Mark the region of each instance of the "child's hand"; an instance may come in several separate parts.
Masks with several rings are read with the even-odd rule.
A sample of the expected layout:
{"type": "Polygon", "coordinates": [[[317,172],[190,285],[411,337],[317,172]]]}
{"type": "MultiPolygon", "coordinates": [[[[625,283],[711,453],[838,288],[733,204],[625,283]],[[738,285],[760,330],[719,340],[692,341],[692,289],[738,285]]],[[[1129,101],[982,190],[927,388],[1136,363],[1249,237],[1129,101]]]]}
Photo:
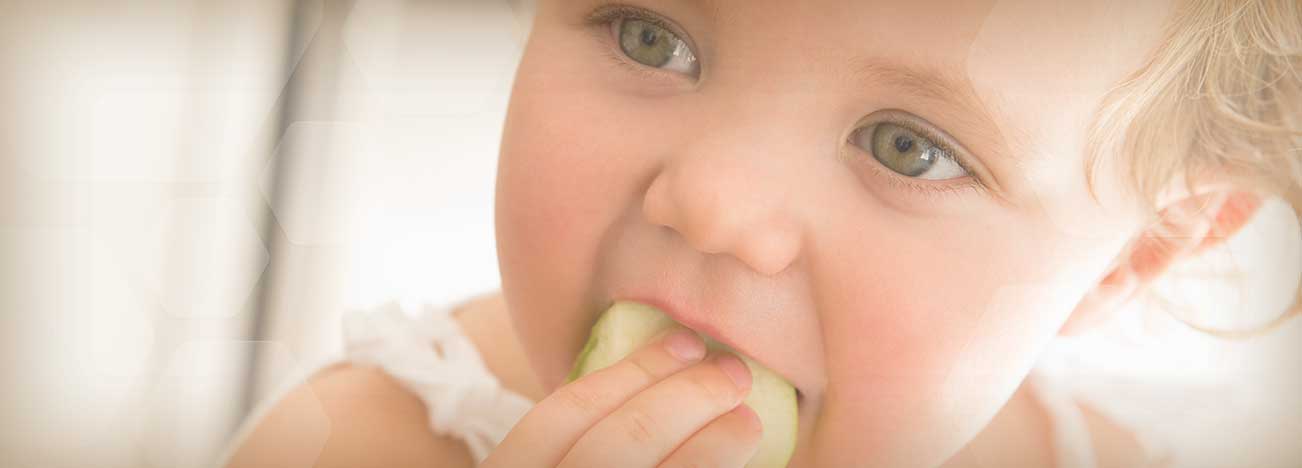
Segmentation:
{"type": "Polygon", "coordinates": [[[617,364],[588,375],[558,389],[529,411],[480,467],[514,468],[518,467],[693,466],[742,467],[756,451],[762,431],[759,419],[742,401],[751,386],[751,376],[746,366],[733,355],[719,355],[704,360],[705,344],[694,334],[680,329],[640,349],[617,364]]]}

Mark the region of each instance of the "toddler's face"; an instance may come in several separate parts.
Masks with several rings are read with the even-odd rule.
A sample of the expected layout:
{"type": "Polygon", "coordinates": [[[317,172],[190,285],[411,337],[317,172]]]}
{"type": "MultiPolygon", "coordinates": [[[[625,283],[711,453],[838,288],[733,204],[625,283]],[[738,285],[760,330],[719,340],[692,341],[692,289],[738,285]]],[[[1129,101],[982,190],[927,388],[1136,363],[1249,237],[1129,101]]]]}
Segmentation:
{"type": "Polygon", "coordinates": [[[1105,91],[1139,67],[1156,43],[1169,6],[1155,2],[760,0],[627,0],[619,8],[597,0],[543,1],[518,74],[503,140],[497,195],[497,232],[504,292],[533,365],[549,389],[562,384],[594,318],[615,299],[632,299],[659,306],[687,325],[713,336],[786,376],[801,392],[801,440],[792,466],[937,464],[975,435],[1022,381],[1039,352],[1109,270],[1143,219],[1107,161],[1088,185],[1085,133],[1105,91]]]}

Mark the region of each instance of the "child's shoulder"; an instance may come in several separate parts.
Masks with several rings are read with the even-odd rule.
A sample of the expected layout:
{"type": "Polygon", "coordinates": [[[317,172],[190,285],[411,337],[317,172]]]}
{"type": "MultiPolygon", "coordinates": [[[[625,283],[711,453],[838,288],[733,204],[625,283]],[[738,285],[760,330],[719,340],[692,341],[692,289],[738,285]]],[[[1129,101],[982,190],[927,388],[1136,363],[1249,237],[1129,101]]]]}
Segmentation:
{"type": "MultiPolygon", "coordinates": [[[[423,401],[379,368],[341,363],[322,370],[283,397],[261,419],[229,459],[229,467],[294,466],[415,466],[472,467],[474,463],[468,448],[458,440],[436,434],[430,429],[423,401]]],[[[465,335],[474,343],[489,370],[510,390],[535,400],[541,398],[541,390],[515,337],[505,302],[497,293],[469,300],[455,307],[453,314],[465,335]]]]}
{"type": "Polygon", "coordinates": [[[288,393],[265,414],[229,458],[226,466],[243,468],[280,466],[357,467],[419,466],[472,467],[474,463],[469,450],[457,440],[435,434],[429,428],[425,409],[421,400],[380,369],[340,363],[323,370],[288,393]]]}

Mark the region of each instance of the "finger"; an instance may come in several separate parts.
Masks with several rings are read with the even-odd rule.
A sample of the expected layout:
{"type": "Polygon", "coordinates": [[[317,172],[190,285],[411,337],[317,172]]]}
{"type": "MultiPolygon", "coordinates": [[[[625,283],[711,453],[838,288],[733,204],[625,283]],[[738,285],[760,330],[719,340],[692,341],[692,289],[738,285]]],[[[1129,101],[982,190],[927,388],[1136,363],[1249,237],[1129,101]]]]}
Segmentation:
{"type": "Polygon", "coordinates": [[[702,359],[705,354],[705,346],[700,337],[686,329],[677,329],[611,366],[583,377],[562,387],[543,399],[523,417],[481,466],[513,467],[556,466],[580,437],[596,423],[613,412],[639,392],[702,359]]]}
{"type": "Polygon", "coordinates": [[[585,433],[561,463],[561,467],[622,466],[654,466],[670,454],[677,446],[712,420],[738,406],[749,389],[751,377],[748,368],[735,356],[723,354],[702,364],[684,370],[654,385],[635,396],[585,433]]]}
{"type": "Polygon", "coordinates": [[[676,449],[659,467],[664,468],[715,467],[721,468],[734,467],[742,467],[756,454],[762,435],[762,425],[757,415],[748,405],[743,404],[712,421],[676,449]]]}

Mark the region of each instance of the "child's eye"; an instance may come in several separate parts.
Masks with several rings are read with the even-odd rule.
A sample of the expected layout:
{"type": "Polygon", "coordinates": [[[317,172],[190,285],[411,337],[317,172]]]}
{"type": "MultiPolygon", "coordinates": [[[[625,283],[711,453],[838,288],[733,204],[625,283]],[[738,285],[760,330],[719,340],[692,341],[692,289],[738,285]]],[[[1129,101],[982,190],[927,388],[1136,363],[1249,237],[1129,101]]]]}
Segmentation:
{"type": "Polygon", "coordinates": [[[946,148],[910,129],[890,122],[882,122],[856,131],[852,138],[852,143],[868,152],[883,165],[894,172],[908,177],[929,180],[946,180],[964,177],[970,174],[946,148]]]}
{"type": "Polygon", "coordinates": [[[637,62],[644,65],[694,76],[698,73],[697,59],[687,42],[674,33],[662,26],[646,20],[634,18],[623,18],[612,22],[620,48],[625,55],[637,62]]]}

